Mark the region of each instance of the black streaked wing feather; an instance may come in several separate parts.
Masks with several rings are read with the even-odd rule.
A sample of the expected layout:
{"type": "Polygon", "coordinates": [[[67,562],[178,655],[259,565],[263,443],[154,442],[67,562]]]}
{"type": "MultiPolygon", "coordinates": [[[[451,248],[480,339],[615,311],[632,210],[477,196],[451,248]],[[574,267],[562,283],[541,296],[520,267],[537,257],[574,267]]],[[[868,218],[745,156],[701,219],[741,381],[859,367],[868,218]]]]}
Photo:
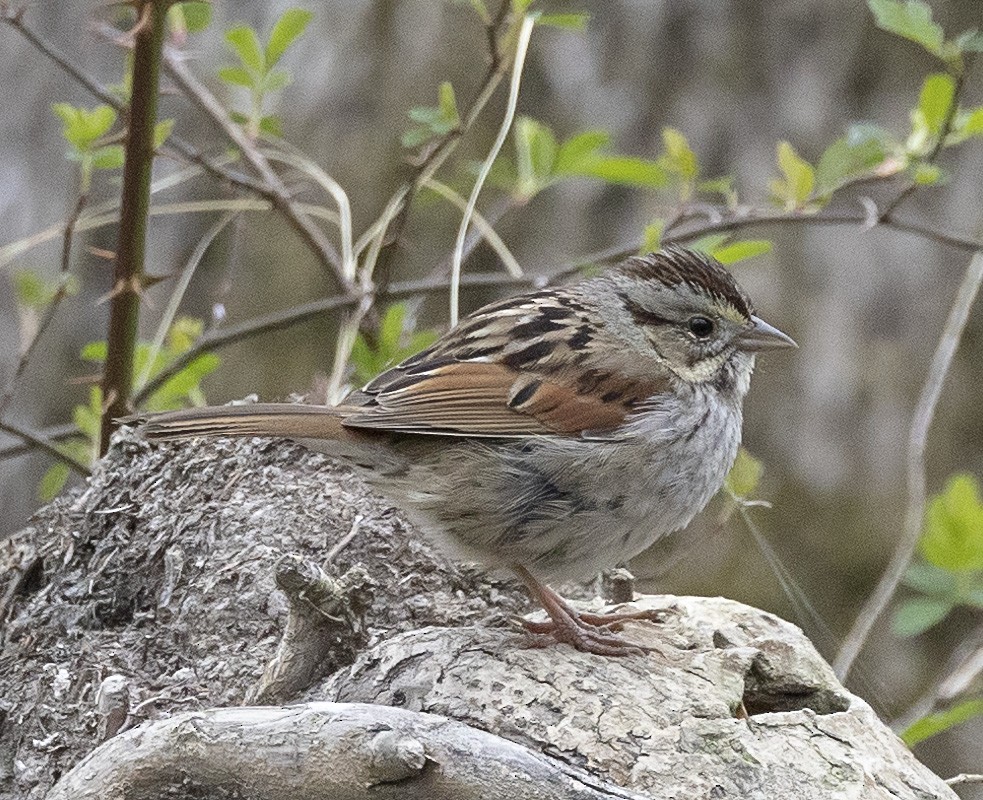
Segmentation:
{"type": "Polygon", "coordinates": [[[582,370],[570,369],[574,357],[592,344],[585,308],[572,296],[560,291],[514,298],[477,311],[426,350],[387,371],[345,400],[347,406],[358,406],[343,420],[346,427],[426,434],[507,437],[538,435],[578,435],[587,431],[605,431],[619,426],[638,404],[665,387],[607,373],[596,374],[585,383],[582,370]]]}

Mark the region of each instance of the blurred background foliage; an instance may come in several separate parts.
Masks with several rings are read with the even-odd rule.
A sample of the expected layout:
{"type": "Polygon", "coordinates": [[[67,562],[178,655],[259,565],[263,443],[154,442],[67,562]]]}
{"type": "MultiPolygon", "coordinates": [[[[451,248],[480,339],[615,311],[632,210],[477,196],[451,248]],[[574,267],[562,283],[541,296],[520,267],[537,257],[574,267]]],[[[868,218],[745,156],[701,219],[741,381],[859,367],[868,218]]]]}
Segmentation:
{"type": "MultiPolygon", "coordinates": [[[[806,214],[825,206],[856,214],[869,196],[881,210],[903,184],[871,181],[834,193],[869,168],[904,173],[919,185],[894,216],[979,241],[983,233],[983,116],[983,68],[951,48],[956,34],[983,25],[979,0],[933,0],[936,24],[918,18],[916,6],[871,0],[880,22],[913,41],[880,31],[868,6],[855,0],[542,2],[556,25],[536,27],[526,62],[514,128],[477,207],[499,238],[475,246],[464,272],[553,275],[594,264],[591,254],[652,248],[682,203],[710,202],[727,211],[745,203],[806,214]],[[947,150],[927,161],[958,83],[965,112],[947,150]]],[[[854,223],[839,225],[774,224],[698,242],[731,265],[766,319],[794,336],[802,348],[791,356],[762,360],[746,408],[746,458],[730,483],[733,495],[767,498],[771,508],[748,507],[724,496],[688,531],[659,545],[632,565],[644,590],[731,596],[796,620],[831,659],[893,550],[904,522],[906,437],[912,409],[969,254],[958,248],[900,231],[854,223]],[[776,569],[741,519],[748,517],[788,572],[776,569]],[[787,577],[802,588],[808,608],[783,585],[787,577]]],[[[480,2],[326,0],[306,8],[244,0],[205,12],[190,6],[172,23],[188,66],[249,136],[282,136],[347,191],[356,236],[375,220],[434,139],[457,129],[488,65],[480,2]]],[[[56,293],[61,305],[6,410],[6,419],[36,431],[73,421],[79,433],[62,445],[72,458],[88,462],[102,399],[91,379],[105,357],[106,296],[111,288],[107,254],[115,248],[113,225],[75,233],[70,276],[59,278],[61,230],[84,190],[90,210],[119,191],[119,120],[11,29],[0,29],[0,186],[0,247],[53,229],[48,241],[12,255],[0,279],[0,375],[4,386],[56,293]]],[[[853,674],[852,686],[901,727],[925,718],[908,732],[920,756],[943,776],[982,769],[981,667],[950,703],[931,705],[954,652],[983,652],[983,514],[977,481],[983,473],[983,319],[977,308],[969,321],[931,431],[927,461],[930,501],[924,539],[889,616],[879,623],[853,674]]],[[[190,204],[240,197],[233,187],[199,176],[154,195],[177,212],[151,218],[148,271],[165,279],[144,291],[136,374],[143,385],[186,354],[200,334],[338,292],[336,281],[283,218],[265,211],[198,209],[190,204]],[[171,308],[176,276],[200,258],[178,308],[171,308]]],[[[157,409],[257,394],[264,400],[327,390],[341,315],[331,311],[193,359],[145,404],[157,409]]],[[[501,123],[507,91],[502,86],[429,188],[419,194],[382,279],[399,282],[447,274],[464,199],[501,123]]],[[[126,57],[96,25],[115,18],[85,5],[38,0],[28,8],[31,27],[121,98],[128,94],[126,57]]],[[[374,335],[354,338],[350,381],[355,385],[428,341],[448,324],[447,292],[433,292],[383,306],[374,335]]],[[[43,453],[8,454],[0,463],[0,537],[21,525],[47,493],[72,477],[43,453]]],[[[156,141],[179,135],[213,157],[235,159],[227,138],[165,78],[156,141]]],[[[461,292],[462,314],[513,289],[466,285],[461,292]]],[[[305,202],[317,196],[318,186],[287,168],[305,202]]],[[[156,177],[175,176],[185,165],[160,157],[156,177]]]]}

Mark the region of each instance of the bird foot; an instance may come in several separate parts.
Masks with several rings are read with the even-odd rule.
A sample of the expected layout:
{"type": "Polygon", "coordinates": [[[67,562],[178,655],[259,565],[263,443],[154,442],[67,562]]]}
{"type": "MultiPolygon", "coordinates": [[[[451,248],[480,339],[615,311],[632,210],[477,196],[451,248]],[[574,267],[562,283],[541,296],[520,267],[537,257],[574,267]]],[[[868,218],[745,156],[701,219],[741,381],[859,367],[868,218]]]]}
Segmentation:
{"type": "Polygon", "coordinates": [[[643,621],[664,622],[666,609],[606,613],[580,612],[552,589],[539,581],[526,569],[520,565],[511,565],[526,584],[534,598],[540,601],[549,618],[548,622],[521,620],[527,631],[542,636],[533,646],[543,646],[550,640],[570,644],[578,650],[605,656],[643,655],[654,652],[666,657],[658,648],[640,645],[623,638],[615,633],[627,621],[643,621]]]}
{"type": "Polygon", "coordinates": [[[662,654],[657,648],[640,645],[615,634],[626,621],[664,621],[664,613],[655,610],[632,612],[601,614],[577,611],[568,606],[562,610],[567,613],[558,614],[547,621],[522,620],[523,627],[529,632],[544,637],[533,646],[545,646],[550,640],[570,644],[578,650],[605,656],[620,657],[634,655],[643,655],[654,652],[662,654]]]}
{"type": "Polygon", "coordinates": [[[530,641],[530,646],[537,647],[547,646],[555,642],[567,643],[580,651],[610,657],[620,657],[646,654],[650,652],[657,652],[655,648],[639,645],[600,627],[574,624],[568,625],[551,622],[535,622],[523,621],[523,626],[532,633],[537,634],[537,638],[530,641]]]}

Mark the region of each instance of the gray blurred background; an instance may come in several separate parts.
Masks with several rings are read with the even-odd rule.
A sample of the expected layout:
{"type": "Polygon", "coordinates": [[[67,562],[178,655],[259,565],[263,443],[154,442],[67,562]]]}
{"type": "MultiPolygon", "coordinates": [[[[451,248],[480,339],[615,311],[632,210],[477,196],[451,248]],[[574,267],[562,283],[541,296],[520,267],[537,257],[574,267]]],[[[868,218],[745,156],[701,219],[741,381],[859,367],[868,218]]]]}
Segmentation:
{"type": "MultiPolygon", "coordinates": [[[[708,524],[680,539],[682,555],[642,557],[634,567],[646,588],[679,593],[721,594],[760,606],[802,623],[830,659],[888,558],[902,525],[904,448],[910,413],[967,256],[958,251],[893,230],[796,226],[756,229],[746,236],[774,238],[774,253],[735,267],[763,316],[795,337],[802,349],[762,360],[747,405],[746,446],[767,465],[763,493],[775,506],[753,514],[824,622],[800,618],[741,522],[733,520],[722,535],[708,524]]],[[[587,128],[608,128],[617,151],[655,158],[661,148],[661,127],[670,124],[687,134],[708,176],[734,174],[743,200],[764,201],[778,139],[788,139],[811,162],[853,121],[872,121],[903,134],[923,76],[938,67],[919,47],[876,30],[864,3],[853,0],[741,0],[736,2],[614,0],[561,5],[562,10],[589,10],[594,15],[585,34],[536,29],[520,98],[520,111],[545,121],[562,137],[587,128]]],[[[284,62],[296,78],[277,104],[287,139],[313,157],[348,190],[358,232],[374,219],[408,170],[399,141],[411,105],[432,105],[440,81],[452,80],[462,106],[471,96],[486,65],[483,33],[467,5],[429,0],[306,2],[317,16],[284,62]]],[[[92,107],[96,102],[7,27],[0,32],[0,246],[64,219],[75,202],[75,178],[49,104],[61,100],[92,107]]],[[[334,292],[332,283],[282,219],[272,214],[245,214],[215,241],[190,288],[183,311],[209,320],[215,303],[223,303],[229,323],[334,292]]],[[[577,181],[551,189],[502,217],[497,229],[527,271],[549,273],[594,250],[635,243],[660,206],[655,194],[577,181]]],[[[83,290],[65,303],[8,411],[8,419],[36,429],[67,421],[88,390],[74,380],[93,371],[77,355],[84,342],[105,337],[106,306],[94,304],[109,288],[109,268],[85,248],[114,248],[113,230],[77,237],[73,266],[83,290]]],[[[222,367],[204,383],[211,403],[255,393],[268,400],[307,390],[330,367],[336,318],[324,318],[221,350],[222,367]]],[[[917,640],[899,640],[881,623],[858,665],[853,686],[889,718],[902,713],[939,674],[949,651],[981,621],[963,611],[917,640]]],[[[983,380],[983,314],[975,310],[929,439],[929,487],[936,492],[953,470],[983,475],[983,415],[978,388],[983,380]]],[[[956,179],[920,193],[897,214],[971,237],[983,235],[983,144],[977,141],[944,156],[941,163],[956,179]]],[[[122,58],[87,26],[96,5],[36,0],[26,19],[105,85],[119,81],[122,58]]],[[[450,253],[460,216],[449,205],[418,202],[392,269],[396,280],[426,275],[450,253]]],[[[192,69],[223,99],[230,91],[215,79],[216,68],[231,62],[221,32],[236,21],[267,31],[290,2],[215,3],[214,25],[191,40],[192,69]]],[[[50,461],[30,454],[0,462],[0,536],[18,528],[37,506],[35,487],[50,461]]],[[[157,218],[152,222],[149,270],[157,275],[179,270],[214,215],[157,218]]],[[[917,754],[941,774],[983,771],[983,724],[977,720],[920,746],[917,754]]],[[[8,275],[15,268],[57,273],[58,244],[35,248],[0,276],[0,378],[5,384],[16,362],[18,322],[8,275]]],[[[176,132],[208,152],[221,153],[226,142],[179,94],[164,96],[160,115],[177,119],[176,132]]],[[[949,34],[983,24],[980,0],[932,0],[935,12],[949,34]]],[[[494,136],[505,100],[501,89],[460,153],[479,158],[494,136]]],[[[203,178],[160,196],[162,200],[229,196],[230,190],[203,178]]],[[[151,335],[170,291],[167,283],[149,292],[143,312],[144,334],[151,335]]],[[[446,322],[445,294],[419,305],[420,324],[439,326],[446,322]]],[[[967,80],[966,104],[983,103],[983,72],[977,64],[967,80]]],[[[482,246],[465,265],[468,270],[498,269],[493,253],[482,246]]],[[[495,297],[488,290],[463,293],[464,311],[495,297]]],[[[105,174],[96,181],[95,199],[112,196],[117,186],[105,174]]]]}

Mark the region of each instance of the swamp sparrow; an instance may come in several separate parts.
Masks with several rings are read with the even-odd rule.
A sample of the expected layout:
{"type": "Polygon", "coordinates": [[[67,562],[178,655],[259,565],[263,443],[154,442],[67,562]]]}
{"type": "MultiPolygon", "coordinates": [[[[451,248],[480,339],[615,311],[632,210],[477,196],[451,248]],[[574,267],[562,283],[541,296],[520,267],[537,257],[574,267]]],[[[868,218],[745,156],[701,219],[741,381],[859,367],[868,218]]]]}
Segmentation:
{"type": "Polygon", "coordinates": [[[552,620],[527,626],[590,652],[619,656],[640,650],[611,630],[631,614],[593,615],[576,611],[541,581],[583,578],[632,558],[660,538],[687,525],[721,487],[741,440],[742,409],[757,351],[795,346],[791,338],[754,315],[749,298],[717,261],[700,253],[672,246],[565,287],[546,289],[493,303],[471,314],[426,350],[387,370],[336,407],[272,404],[196,408],[141,418],[147,438],[174,438],[204,435],[285,437],[352,464],[454,558],[517,571],[552,620]]]}

